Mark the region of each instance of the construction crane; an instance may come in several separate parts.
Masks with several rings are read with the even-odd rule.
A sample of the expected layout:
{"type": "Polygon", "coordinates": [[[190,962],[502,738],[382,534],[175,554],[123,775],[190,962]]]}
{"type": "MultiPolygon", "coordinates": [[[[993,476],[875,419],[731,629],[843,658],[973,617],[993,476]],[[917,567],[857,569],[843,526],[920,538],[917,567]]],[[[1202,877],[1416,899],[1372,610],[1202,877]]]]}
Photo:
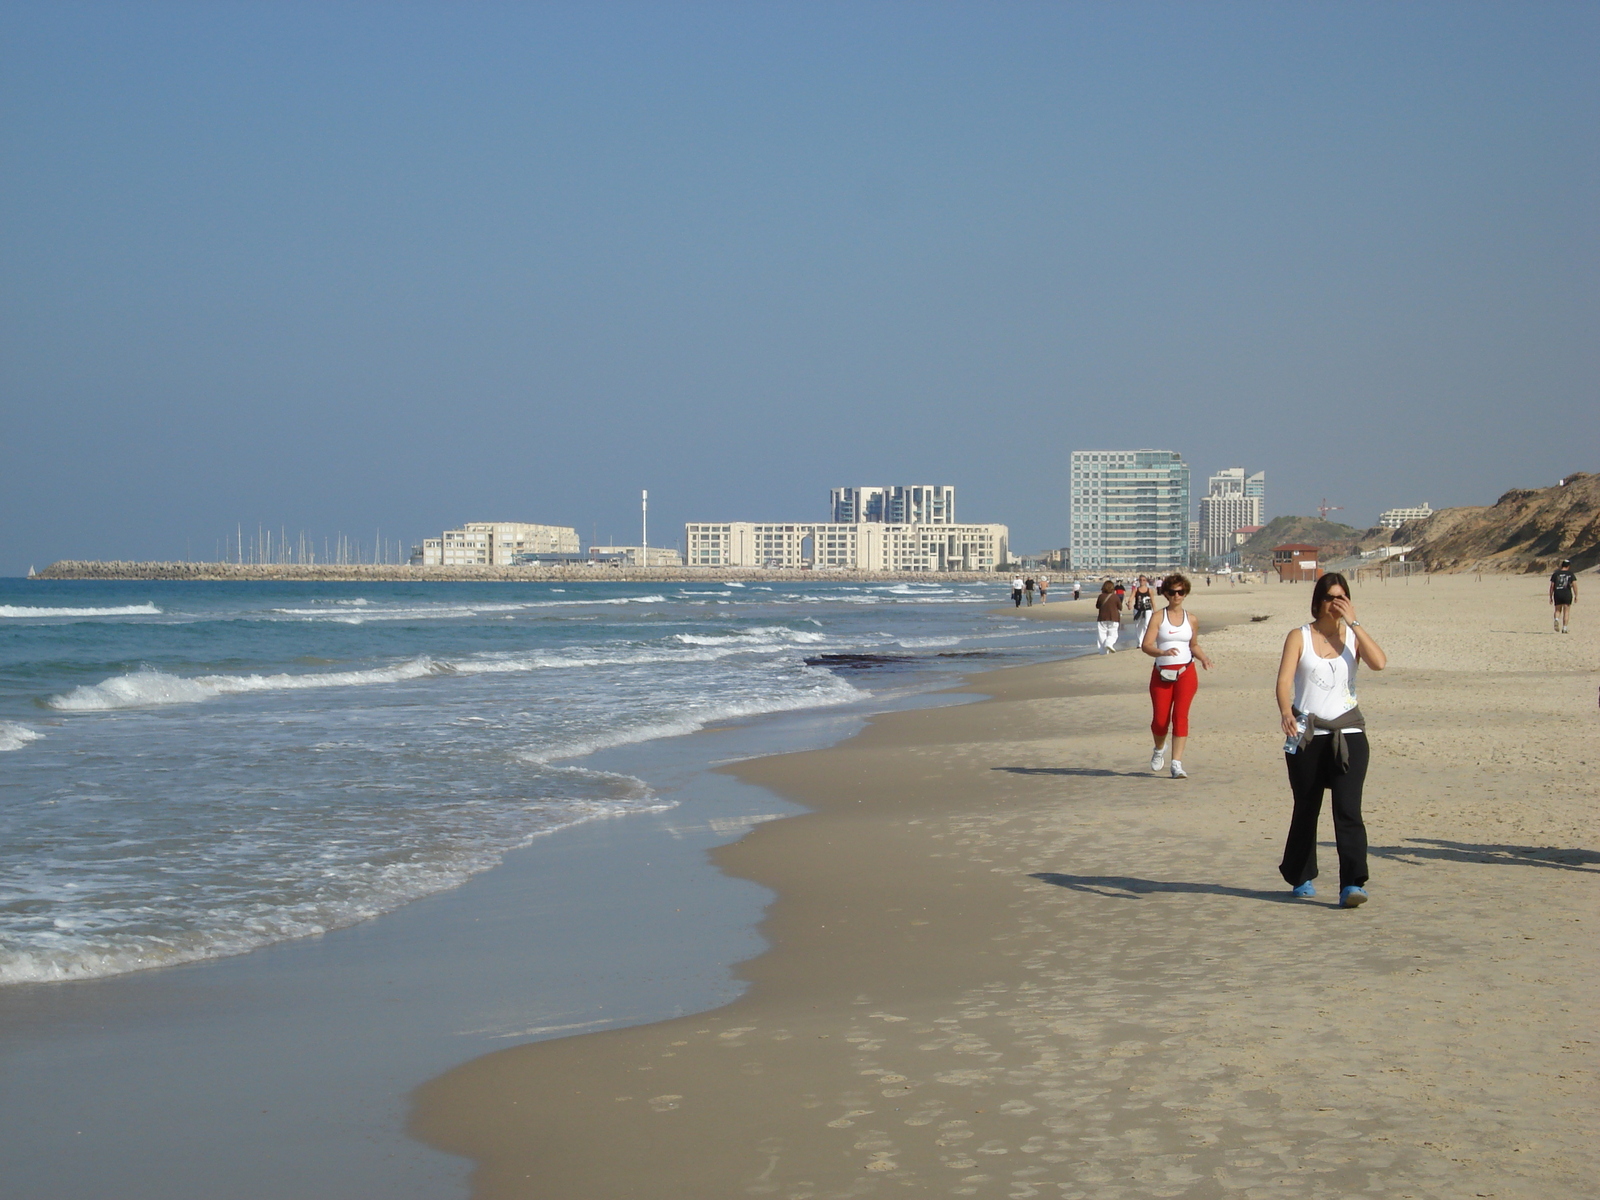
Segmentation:
{"type": "Polygon", "coordinates": [[[1342,506],[1330,505],[1325,496],[1318,508],[1321,520],[1326,521],[1330,512],[1335,511],[1343,511],[1342,506]]]}

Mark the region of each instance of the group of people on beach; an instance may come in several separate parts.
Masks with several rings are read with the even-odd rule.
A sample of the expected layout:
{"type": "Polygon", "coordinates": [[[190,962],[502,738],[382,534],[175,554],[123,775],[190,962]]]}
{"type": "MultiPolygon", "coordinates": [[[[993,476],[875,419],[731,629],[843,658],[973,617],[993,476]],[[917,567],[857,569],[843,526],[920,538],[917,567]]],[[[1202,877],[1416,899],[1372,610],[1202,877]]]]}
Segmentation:
{"type": "Polygon", "coordinates": [[[1023,605],[1025,599],[1027,606],[1032,606],[1036,589],[1040,604],[1046,603],[1049,583],[1047,577],[1041,576],[1036,580],[1031,577],[1014,576],[1012,583],[1011,595],[1015,606],[1019,607],[1023,605]]]}
{"type": "MultiPolygon", "coordinates": [[[[1285,640],[1275,682],[1293,810],[1280,871],[1296,898],[1316,895],[1316,833],[1325,791],[1330,794],[1339,869],[1341,907],[1353,908],[1367,902],[1367,841],[1360,806],[1369,757],[1364,720],[1356,695],[1357,668],[1362,662],[1375,671],[1386,667],[1386,654],[1356,618],[1350,585],[1342,573],[1324,573],[1312,590],[1309,622],[1290,632],[1285,640]]],[[[1102,653],[1116,653],[1123,613],[1130,608],[1136,616],[1138,648],[1154,660],[1148,688],[1152,705],[1150,770],[1160,772],[1166,764],[1170,736],[1170,777],[1187,779],[1182,759],[1189,732],[1189,712],[1198,688],[1198,669],[1210,670],[1213,662],[1201,647],[1199,623],[1184,605],[1193,587],[1185,575],[1173,572],[1158,582],[1141,575],[1131,589],[1113,579],[1104,579],[1097,600],[1097,644],[1102,653]],[[1166,601],[1158,618],[1153,611],[1157,593],[1166,601]]]]}
{"type": "MultiPolygon", "coordinates": [[[[1106,578],[1096,599],[1097,617],[1097,648],[1103,653],[1115,653],[1121,633],[1122,614],[1132,609],[1137,625],[1137,637],[1141,646],[1150,623],[1156,589],[1155,580],[1141,574],[1131,587],[1120,580],[1106,578]]],[[[1074,583],[1074,600],[1078,595],[1078,585],[1074,583]]]]}

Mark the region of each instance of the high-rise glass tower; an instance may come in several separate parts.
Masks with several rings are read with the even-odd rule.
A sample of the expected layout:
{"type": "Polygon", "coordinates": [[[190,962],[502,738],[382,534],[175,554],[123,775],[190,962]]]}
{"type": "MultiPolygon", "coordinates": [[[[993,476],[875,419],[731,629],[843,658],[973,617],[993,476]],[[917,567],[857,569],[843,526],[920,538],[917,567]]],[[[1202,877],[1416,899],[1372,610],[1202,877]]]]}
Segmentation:
{"type": "Polygon", "coordinates": [[[1127,574],[1160,572],[1187,567],[1190,500],[1190,471],[1178,452],[1162,450],[1129,450],[1125,451],[1073,451],[1071,458],[1072,519],[1072,562],[1085,573],[1127,574]]]}

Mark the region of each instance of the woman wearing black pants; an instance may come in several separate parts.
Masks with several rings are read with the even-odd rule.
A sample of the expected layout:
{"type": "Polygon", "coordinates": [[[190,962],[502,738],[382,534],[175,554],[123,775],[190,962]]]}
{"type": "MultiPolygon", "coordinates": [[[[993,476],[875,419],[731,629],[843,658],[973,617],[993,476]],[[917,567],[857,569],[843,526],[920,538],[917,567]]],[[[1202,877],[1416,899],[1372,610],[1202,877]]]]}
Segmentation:
{"type": "Polygon", "coordinates": [[[1285,642],[1277,678],[1276,695],[1286,741],[1284,754],[1295,805],[1280,871],[1297,897],[1315,896],[1316,836],[1324,790],[1331,791],[1333,823],[1340,867],[1340,904],[1354,908],[1367,901],[1366,835],[1361,813],[1362,790],[1369,757],[1364,720],[1356,698],[1356,673],[1360,662],[1377,671],[1387,665],[1384,652],[1356,619],[1348,583],[1343,574],[1329,573],[1318,579],[1311,597],[1312,622],[1291,632],[1285,642]]]}

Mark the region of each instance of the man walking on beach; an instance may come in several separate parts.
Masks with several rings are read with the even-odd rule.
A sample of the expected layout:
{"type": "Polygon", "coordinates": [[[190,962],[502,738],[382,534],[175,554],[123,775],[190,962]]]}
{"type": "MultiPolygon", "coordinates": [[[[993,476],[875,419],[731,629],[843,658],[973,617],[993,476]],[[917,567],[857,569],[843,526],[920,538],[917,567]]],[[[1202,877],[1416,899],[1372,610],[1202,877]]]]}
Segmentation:
{"type": "Polygon", "coordinates": [[[1035,586],[1034,578],[1030,577],[1024,581],[1024,588],[1027,605],[1031,607],[1033,603],[1033,597],[1035,586]]]}
{"type": "Polygon", "coordinates": [[[1563,558],[1556,572],[1550,577],[1549,592],[1550,600],[1554,607],[1554,628],[1557,633],[1567,633],[1571,605],[1575,602],[1577,594],[1576,584],[1577,576],[1571,569],[1571,561],[1563,558]]]}
{"type": "Polygon", "coordinates": [[[1103,582],[1100,594],[1097,599],[1097,648],[1104,653],[1115,653],[1119,635],[1123,602],[1122,596],[1117,593],[1114,582],[1108,579],[1103,582]]]}
{"type": "Polygon", "coordinates": [[[1012,597],[1015,607],[1021,607],[1023,592],[1023,579],[1019,576],[1013,578],[1012,585],[1012,597]]]}

